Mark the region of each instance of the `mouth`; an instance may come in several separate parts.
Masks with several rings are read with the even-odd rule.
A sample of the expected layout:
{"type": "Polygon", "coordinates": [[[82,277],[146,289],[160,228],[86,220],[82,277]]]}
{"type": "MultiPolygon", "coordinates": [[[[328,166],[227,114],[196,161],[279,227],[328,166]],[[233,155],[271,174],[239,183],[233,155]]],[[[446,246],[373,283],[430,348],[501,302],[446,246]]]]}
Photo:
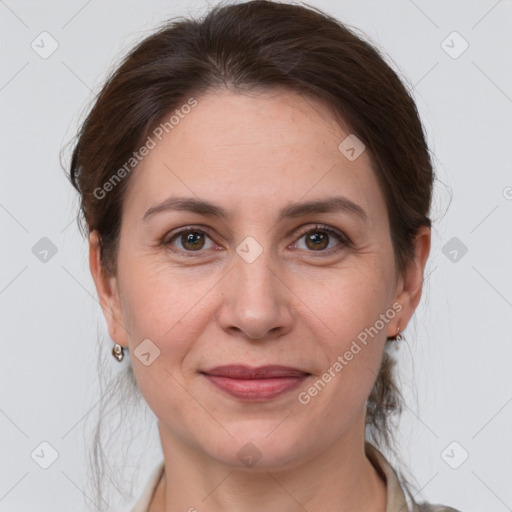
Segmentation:
{"type": "Polygon", "coordinates": [[[235,398],[251,401],[263,401],[272,399],[291,391],[308,378],[311,374],[300,369],[276,365],[259,367],[250,367],[243,365],[226,365],[201,372],[215,387],[235,398]]]}

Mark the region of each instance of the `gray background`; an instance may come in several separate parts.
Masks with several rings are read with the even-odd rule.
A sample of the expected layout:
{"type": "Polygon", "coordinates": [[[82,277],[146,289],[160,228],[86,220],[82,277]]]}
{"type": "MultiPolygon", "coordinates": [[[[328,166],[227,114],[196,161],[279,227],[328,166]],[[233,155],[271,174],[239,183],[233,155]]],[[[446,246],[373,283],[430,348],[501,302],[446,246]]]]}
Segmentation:
{"type": "MultiPolygon", "coordinates": [[[[512,510],[511,466],[512,386],[511,360],[512,256],[511,218],[512,202],[511,146],[512,82],[511,64],[512,32],[512,1],[323,1],[310,2],[364,32],[390,59],[412,88],[426,129],[440,180],[435,190],[433,242],[424,295],[399,355],[407,406],[400,428],[401,456],[416,477],[423,499],[452,505],[464,511],[497,512],[512,510]]],[[[3,50],[0,68],[1,152],[0,222],[2,246],[0,284],[1,323],[0,398],[0,511],[14,511],[97,510],[87,499],[85,455],[89,448],[86,425],[98,402],[95,352],[97,336],[106,330],[87,265],[87,246],[76,228],[77,199],[59,164],[59,152],[74,134],[81,116],[119,55],[163,20],[174,15],[201,14],[207,2],[123,1],[26,1],[0,0],[0,36],[3,50]],[[39,54],[52,48],[50,37],[39,35],[46,30],[59,46],[47,59],[39,54]],[[40,443],[47,441],[59,456],[46,470],[40,466],[51,462],[52,449],[40,443]],[[42,253],[48,245],[47,236],[57,252],[42,253]]],[[[133,496],[137,496],[159,458],[158,445],[152,441],[153,450],[142,468],[133,496]]]]}

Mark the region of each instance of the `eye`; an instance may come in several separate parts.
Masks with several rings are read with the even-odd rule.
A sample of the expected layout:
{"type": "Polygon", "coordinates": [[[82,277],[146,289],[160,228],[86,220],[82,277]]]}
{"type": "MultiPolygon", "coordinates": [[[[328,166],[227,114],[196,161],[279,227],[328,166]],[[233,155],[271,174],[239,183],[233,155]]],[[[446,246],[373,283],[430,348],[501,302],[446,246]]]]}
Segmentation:
{"type": "Polygon", "coordinates": [[[299,249],[304,249],[310,252],[326,252],[330,254],[351,245],[351,242],[349,238],[341,232],[332,228],[322,225],[317,225],[301,232],[301,236],[296,245],[299,249]],[[300,240],[304,240],[303,247],[300,247],[300,240]]]}
{"type": "MultiPolygon", "coordinates": [[[[293,247],[310,252],[314,252],[332,254],[352,245],[351,240],[342,232],[330,227],[318,224],[303,230],[299,233],[300,237],[293,247]],[[304,238],[304,243],[302,247],[299,245],[304,238]]],[[[168,247],[175,252],[188,253],[188,255],[193,255],[190,253],[198,253],[203,250],[214,249],[218,247],[205,230],[189,226],[173,233],[162,242],[163,245],[168,247]]]]}
{"type": "Polygon", "coordinates": [[[185,252],[199,252],[203,249],[214,249],[215,244],[205,231],[191,227],[186,227],[172,234],[172,236],[163,242],[164,245],[177,247],[175,244],[181,244],[177,248],[185,252]],[[206,243],[209,239],[210,244],[206,243]]]}

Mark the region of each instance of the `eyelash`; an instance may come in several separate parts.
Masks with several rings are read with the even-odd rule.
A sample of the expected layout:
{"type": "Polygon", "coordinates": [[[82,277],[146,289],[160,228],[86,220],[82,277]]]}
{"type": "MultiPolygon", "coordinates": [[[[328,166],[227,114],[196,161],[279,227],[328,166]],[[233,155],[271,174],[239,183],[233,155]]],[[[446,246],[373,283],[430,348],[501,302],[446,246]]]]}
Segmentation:
{"type": "MultiPolygon", "coordinates": [[[[320,256],[330,256],[340,251],[344,248],[348,248],[353,247],[353,244],[349,237],[342,232],[334,229],[326,225],[316,224],[314,226],[304,229],[299,232],[297,241],[309,233],[312,233],[320,231],[326,233],[330,236],[334,236],[340,243],[335,247],[327,250],[312,251],[305,251],[313,253],[318,252],[320,256]]],[[[188,233],[191,232],[203,234],[211,238],[212,238],[206,229],[193,226],[187,226],[173,233],[167,240],[163,239],[162,244],[170,250],[179,253],[192,257],[196,257],[203,250],[191,251],[177,249],[172,247],[172,242],[184,233],[188,233]]]]}

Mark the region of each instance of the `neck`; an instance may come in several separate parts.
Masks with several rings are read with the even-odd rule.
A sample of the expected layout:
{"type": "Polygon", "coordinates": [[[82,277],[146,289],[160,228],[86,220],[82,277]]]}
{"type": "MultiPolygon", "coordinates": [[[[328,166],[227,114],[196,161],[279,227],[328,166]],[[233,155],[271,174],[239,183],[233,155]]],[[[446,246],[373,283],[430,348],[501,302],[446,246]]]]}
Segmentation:
{"type": "Polygon", "coordinates": [[[355,510],[362,512],[386,512],[386,485],[364,453],[364,436],[339,439],[336,444],[314,458],[285,470],[269,470],[241,469],[222,464],[173,436],[159,424],[165,463],[165,473],[156,490],[149,512],[199,511],[204,512],[266,512],[271,509],[283,512],[302,512],[306,510],[320,510],[336,512],[347,512],[355,510]]]}

